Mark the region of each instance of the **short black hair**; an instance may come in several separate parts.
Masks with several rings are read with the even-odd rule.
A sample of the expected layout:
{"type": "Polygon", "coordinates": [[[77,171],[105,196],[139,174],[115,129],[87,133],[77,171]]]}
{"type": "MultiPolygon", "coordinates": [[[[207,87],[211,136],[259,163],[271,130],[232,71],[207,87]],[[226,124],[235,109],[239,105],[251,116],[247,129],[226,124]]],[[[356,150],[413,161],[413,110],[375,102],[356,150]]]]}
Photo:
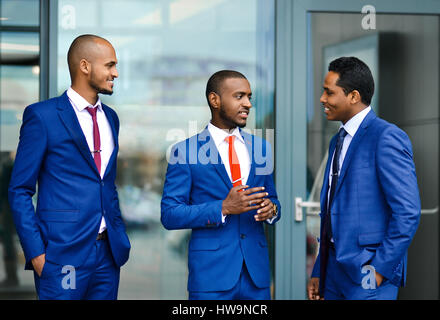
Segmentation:
{"type": "Polygon", "coordinates": [[[206,98],[208,102],[208,105],[211,107],[209,100],[209,95],[212,91],[213,92],[219,95],[221,94],[221,87],[224,81],[231,78],[238,78],[247,79],[243,74],[237,71],[231,70],[222,70],[213,74],[209,79],[207,83],[206,90],[205,95],[206,93],[206,98]]]}
{"type": "Polygon", "coordinates": [[[347,96],[352,90],[357,90],[360,94],[362,102],[368,106],[371,102],[372,97],[374,93],[374,79],[368,66],[361,60],[355,57],[341,57],[334,60],[329,64],[328,70],[338,74],[339,78],[336,84],[342,88],[347,96]]]}

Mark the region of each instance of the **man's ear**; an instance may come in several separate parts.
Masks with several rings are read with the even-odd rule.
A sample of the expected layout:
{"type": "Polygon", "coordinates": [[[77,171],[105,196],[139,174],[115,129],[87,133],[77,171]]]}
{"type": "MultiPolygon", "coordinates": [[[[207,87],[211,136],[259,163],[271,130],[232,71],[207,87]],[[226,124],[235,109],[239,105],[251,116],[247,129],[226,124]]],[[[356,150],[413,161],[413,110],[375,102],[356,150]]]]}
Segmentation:
{"type": "Polygon", "coordinates": [[[361,96],[358,90],[354,90],[349,94],[351,95],[350,100],[351,104],[356,104],[360,102],[361,102],[361,96]]]}
{"type": "Polygon", "coordinates": [[[220,106],[221,101],[220,97],[217,93],[213,92],[210,92],[208,96],[208,99],[212,108],[214,109],[218,109],[220,106]]]}
{"type": "Polygon", "coordinates": [[[79,68],[82,73],[88,75],[90,71],[91,67],[91,64],[85,59],[81,59],[79,63],[79,68]]]}

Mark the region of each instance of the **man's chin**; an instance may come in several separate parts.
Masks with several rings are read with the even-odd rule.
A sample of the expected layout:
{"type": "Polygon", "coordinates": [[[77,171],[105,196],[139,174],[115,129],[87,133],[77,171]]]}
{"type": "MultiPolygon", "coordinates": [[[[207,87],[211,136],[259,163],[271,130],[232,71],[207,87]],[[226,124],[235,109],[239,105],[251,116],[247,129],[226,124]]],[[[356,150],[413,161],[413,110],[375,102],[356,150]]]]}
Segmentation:
{"type": "Polygon", "coordinates": [[[111,95],[113,94],[113,90],[102,89],[98,92],[101,94],[106,95],[111,95]]]}
{"type": "Polygon", "coordinates": [[[237,123],[237,127],[242,128],[246,127],[246,122],[244,123],[237,123]]]}

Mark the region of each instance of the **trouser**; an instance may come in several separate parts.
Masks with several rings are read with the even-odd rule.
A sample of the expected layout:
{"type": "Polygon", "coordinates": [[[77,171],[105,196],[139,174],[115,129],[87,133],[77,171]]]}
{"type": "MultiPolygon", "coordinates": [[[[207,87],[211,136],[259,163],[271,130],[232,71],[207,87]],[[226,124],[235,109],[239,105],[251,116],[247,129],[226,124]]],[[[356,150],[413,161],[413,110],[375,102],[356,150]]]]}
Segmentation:
{"type": "Polygon", "coordinates": [[[244,261],[239,279],[233,288],[229,290],[224,291],[202,292],[189,292],[189,299],[192,300],[270,300],[270,287],[263,288],[259,288],[255,285],[250,276],[244,261]]]}
{"type": "Polygon", "coordinates": [[[391,283],[385,278],[379,287],[372,285],[367,286],[355,283],[343,269],[336,260],[334,247],[329,250],[329,258],[327,268],[326,281],[324,297],[325,300],[396,300],[398,292],[398,287],[391,283]]]}
{"type": "Polygon", "coordinates": [[[34,270],[35,287],[40,300],[50,300],[54,299],[65,300],[113,300],[117,299],[119,282],[120,268],[116,265],[112,256],[108,240],[96,240],[94,246],[85,262],[80,266],[76,268],[72,266],[62,266],[46,260],[40,278],[34,270]]]}

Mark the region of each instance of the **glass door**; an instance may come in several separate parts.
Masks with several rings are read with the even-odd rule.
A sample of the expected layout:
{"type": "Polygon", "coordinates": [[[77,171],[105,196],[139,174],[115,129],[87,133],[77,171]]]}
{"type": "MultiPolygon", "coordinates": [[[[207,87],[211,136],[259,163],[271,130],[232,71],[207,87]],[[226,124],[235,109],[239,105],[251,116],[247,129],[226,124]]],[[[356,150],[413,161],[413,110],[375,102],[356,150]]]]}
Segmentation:
{"type": "Polygon", "coordinates": [[[319,99],[322,93],[323,81],[329,62],[338,56],[357,56],[370,66],[376,83],[376,90],[372,105],[379,117],[397,125],[408,134],[412,142],[422,205],[422,216],[418,230],[409,249],[407,287],[400,290],[399,299],[439,299],[439,245],[438,190],[439,172],[438,151],[439,139],[439,23],[440,5],[429,1],[344,1],[298,0],[278,2],[277,91],[277,146],[283,145],[285,157],[277,157],[277,178],[282,181],[283,189],[280,196],[284,212],[283,225],[277,227],[276,271],[277,299],[305,299],[307,283],[317,254],[318,246],[316,239],[319,235],[319,198],[330,139],[337,131],[339,123],[327,122],[319,99]]]}
{"type": "MultiPolygon", "coordinates": [[[[324,168],[327,160],[329,139],[337,132],[340,123],[330,122],[325,119],[319,99],[322,92],[322,84],[329,62],[338,56],[356,56],[368,64],[375,78],[376,92],[371,105],[378,116],[398,126],[408,134],[412,142],[423,211],[419,228],[409,250],[407,287],[400,291],[400,298],[421,299],[438,299],[439,241],[438,196],[439,163],[438,158],[439,132],[438,128],[439,110],[439,17],[435,15],[405,15],[377,14],[376,19],[377,29],[364,30],[361,26],[363,14],[335,13],[312,13],[311,18],[311,31],[313,74],[313,85],[307,111],[307,201],[319,203],[319,193],[322,185],[324,168]]],[[[307,208],[307,270],[309,276],[318,247],[316,240],[319,235],[319,209],[307,208]]]]}

